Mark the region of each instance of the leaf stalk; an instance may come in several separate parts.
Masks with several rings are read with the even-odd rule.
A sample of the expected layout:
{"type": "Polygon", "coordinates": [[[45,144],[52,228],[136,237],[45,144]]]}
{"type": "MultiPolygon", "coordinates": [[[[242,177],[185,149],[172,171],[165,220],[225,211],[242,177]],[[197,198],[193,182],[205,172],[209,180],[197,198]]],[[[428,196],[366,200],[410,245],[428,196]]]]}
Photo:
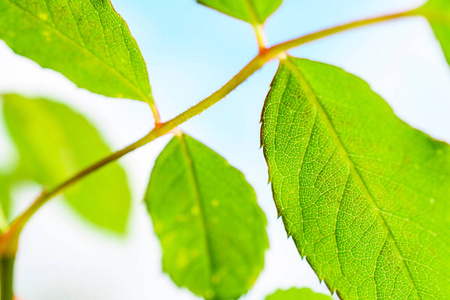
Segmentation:
{"type": "Polygon", "coordinates": [[[266,35],[264,31],[263,25],[259,24],[253,26],[258,45],[259,51],[260,52],[265,51],[263,50],[267,49],[267,44],[266,35]]]}
{"type": "Polygon", "coordinates": [[[153,98],[152,101],[148,101],[148,103],[152,112],[154,119],[155,126],[158,126],[161,122],[160,114],[155,102],[154,102],[153,98]]]}

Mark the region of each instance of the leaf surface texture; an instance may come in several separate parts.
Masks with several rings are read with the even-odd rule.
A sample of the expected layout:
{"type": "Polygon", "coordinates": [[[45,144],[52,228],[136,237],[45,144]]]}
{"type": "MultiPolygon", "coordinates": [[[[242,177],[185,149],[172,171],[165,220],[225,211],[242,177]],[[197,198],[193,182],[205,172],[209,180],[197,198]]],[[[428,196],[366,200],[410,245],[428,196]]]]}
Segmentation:
{"type": "Polygon", "coordinates": [[[161,242],[163,253],[163,268],[178,286],[189,288],[192,292],[207,299],[236,299],[247,292],[257,278],[264,265],[264,253],[269,244],[265,229],[266,223],[265,215],[257,204],[255,192],[245,179],[242,173],[227,163],[225,159],[204,145],[187,135],[183,135],[174,137],[159,156],[152,172],[145,200],[154,225],[154,229],[161,242]]]}
{"type": "Polygon", "coordinates": [[[221,12],[228,15],[244,21],[249,23],[253,25],[263,24],[268,17],[282,4],[282,0],[197,0],[197,2],[221,12]]]}
{"type": "Polygon", "coordinates": [[[0,0],[0,36],[13,51],[23,56],[30,58],[45,68],[49,68],[60,72],[77,85],[93,92],[112,97],[127,98],[152,102],[151,91],[146,66],[140,51],[125,22],[114,10],[109,0],[12,0],[0,0]]]}
{"type": "MultiPolygon", "coordinates": [[[[94,127],[82,116],[64,105],[44,99],[30,99],[17,95],[11,94],[3,96],[4,102],[4,116],[7,126],[20,155],[20,164],[19,169],[22,174],[22,178],[33,180],[46,187],[54,187],[83,169],[112,153],[94,127]]],[[[72,207],[84,218],[97,225],[119,233],[124,233],[131,204],[130,193],[125,172],[117,163],[110,163],[67,189],[64,195],[72,207]]]]}
{"type": "Polygon", "coordinates": [[[282,62],[266,101],[262,116],[262,143],[269,170],[275,202],[288,234],[293,238],[301,255],[305,256],[320,278],[344,299],[445,299],[450,293],[450,267],[448,257],[450,253],[450,216],[449,212],[450,178],[450,147],[409,126],[395,116],[391,108],[362,80],[336,67],[303,59],[289,58],[282,62]]]}

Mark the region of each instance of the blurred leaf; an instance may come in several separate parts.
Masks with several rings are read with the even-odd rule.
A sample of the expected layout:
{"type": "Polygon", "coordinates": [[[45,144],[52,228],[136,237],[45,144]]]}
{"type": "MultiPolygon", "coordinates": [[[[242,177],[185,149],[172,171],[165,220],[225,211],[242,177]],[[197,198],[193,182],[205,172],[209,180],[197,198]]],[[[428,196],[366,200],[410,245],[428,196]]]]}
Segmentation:
{"type": "Polygon", "coordinates": [[[450,0],[429,0],[423,7],[419,8],[418,12],[423,15],[427,18],[436,36],[440,43],[443,50],[448,63],[450,64],[450,0]]]}
{"type": "Polygon", "coordinates": [[[114,10],[109,0],[96,1],[84,0],[71,1],[55,0],[0,0],[0,36],[13,51],[35,61],[43,67],[53,69],[61,73],[71,80],[80,87],[101,94],[112,97],[127,98],[145,101],[153,101],[146,67],[142,55],[125,22],[114,10]]]}
{"type": "MultiPolygon", "coordinates": [[[[17,95],[4,95],[4,111],[6,123],[10,133],[19,151],[21,162],[20,168],[25,177],[44,185],[53,187],[90,165],[110,154],[111,150],[106,146],[98,132],[84,117],[61,104],[42,99],[35,99],[31,100],[17,95]]],[[[130,195],[125,172],[117,163],[112,163],[85,178],[75,185],[67,189],[65,195],[72,207],[86,219],[97,225],[120,233],[124,232],[130,208],[130,195]]]]}
{"type": "Polygon", "coordinates": [[[253,25],[263,24],[268,17],[282,4],[282,0],[229,0],[225,1],[221,0],[197,0],[197,2],[221,12],[228,15],[244,21],[249,23],[253,25]]]}
{"type": "Polygon", "coordinates": [[[0,229],[5,228],[8,223],[9,214],[10,210],[10,183],[9,176],[5,174],[0,173],[0,229]]]}
{"type": "Polygon", "coordinates": [[[266,300],[331,300],[333,299],[329,296],[323,294],[317,293],[308,288],[290,288],[292,289],[284,290],[279,290],[272,294],[266,297],[266,300]]]}
{"type": "Polygon", "coordinates": [[[231,166],[218,154],[185,134],[184,134],[173,138],[158,158],[152,172],[146,198],[148,209],[153,221],[155,231],[161,242],[163,250],[163,268],[178,286],[187,287],[194,293],[209,299],[236,299],[247,291],[253,285],[264,265],[264,253],[269,244],[265,230],[266,222],[264,214],[257,204],[255,193],[241,172],[231,166]]]}
{"type": "Polygon", "coordinates": [[[336,290],[342,299],[446,299],[450,293],[450,198],[450,147],[412,128],[395,116],[391,108],[360,79],[336,67],[302,59],[289,58],[282,62],[265,104],[262,117],[262,140],[277,208],[284,221],[287,233],[293,238],[301,255],[306,257],[320,279],[324,279],[332,291],[336,290]]]}

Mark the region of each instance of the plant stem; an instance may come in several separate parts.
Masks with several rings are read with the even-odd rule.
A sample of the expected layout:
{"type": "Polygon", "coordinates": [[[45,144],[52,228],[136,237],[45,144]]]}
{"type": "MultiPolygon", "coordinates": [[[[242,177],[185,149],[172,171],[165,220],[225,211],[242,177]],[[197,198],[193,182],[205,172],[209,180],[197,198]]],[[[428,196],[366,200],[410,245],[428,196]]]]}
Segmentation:
{"type": "Polygon", "coordinates": [[[5,257],[1,257],[0,260],[0,265],[1,271],[0,269],[1,291],[1,300],[13,300],[13,284],[14,262],[15,258],[5,257]]]}
{"type": "Polygon", "coordinates": [[[420,13],[416,10],[412,10],[408,11],[382,16],[361,20],[352,22],[334,27],[316,32],[282,43],[272,47],[268,49],[268,52],[273,52],[277,54],[284,52],[288,50],[305,44],[328,36],[345,31],[352,29],[369,25],[383,22],[396,19],[418,15],[420,13]]]}
{"type": "Polygon", "coordinates": [[[155,102],[152,100],[153,101],[148,101],[148,103],[150,107],[154,118],[155,126],[159,125],[161,122],[161,120],[160,115],[155,102]]]}
{"type": "Polygon", "coordinates": [[[275,59],[286,51],[290,49],[321,38],[340,32],[354,28],[403,17],[415,15],[414,11],[405,12],[369,19],[354,22],[313,33],[302,37],[279,44],[267,49],[264,49],[235,76],[221,88],[210,96],[205,99],[176,117],[164,123],[160,123],[158,113],[155,106],[151,106],[155,117],[156,125],[151,132],[141,139],[127,147],[105,158],[77,174],[71,178],[49,191],[45,191],[16,219],[12,223],[0,238],[0,255],[13,258],[16,253],[20,234],[24,226],[40,207],[53,197],[86,176],[92,173],[107,164],[114,161],[138,148],[147,144],[159,137],[168,133],[183,123],[204,111],[222,99],[270,60],[275,59]]]}
{"type": "Polygon", "coordinates": [[[268,48],[267,47],[266,36],[263,27],[263,25],[259,24],[253,26],[255,33],[256,38],[258,43],[259,50],[260,52],[263,51],[268,48]]]}

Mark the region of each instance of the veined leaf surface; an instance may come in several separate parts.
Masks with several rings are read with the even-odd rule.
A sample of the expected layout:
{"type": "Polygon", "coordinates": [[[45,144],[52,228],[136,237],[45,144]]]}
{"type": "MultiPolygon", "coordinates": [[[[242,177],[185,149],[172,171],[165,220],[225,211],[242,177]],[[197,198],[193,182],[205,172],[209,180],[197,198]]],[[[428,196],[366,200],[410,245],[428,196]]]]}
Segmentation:
{"type": "Polygon", "coordinates": [[[253,285],[264,265],[264,253],[269,244],[265,229],[266,221],[264,214],[257,204],[255,192],[245,179],[242,173],[228,164],[221,156],[189,136],[183,134],[174,137],[159,156],[152,172],[145,200],[154,225],[154,229],[161,242],[163,253],[163,268],[178,286],[189,288],[192,292],[207,299],[237,299],[253,285]]]}
{"type": "MultiPolygon", "coordinates": [[[[83,117],[62,104],[43,99],[28,99],[18,95],[4,95],[4,113],[7,126],[20,154],[20,170],[23,174],[22,178],[28,178],[48,187],[52,187],[106,156],[112,152],[105,144],[96,129],[83,117]]],[[[131,204],[130,195],[125,172],[117,163],[111,163],[66,190],[65,197],[73,208],[86,219],[97,225],[120,233],[124,233],[131,204]]]]}
{"type": "Polygon", "coordinates": [[[450,1],[446,0],[429,0],[423,7],[419,8],[418,12],[423,15],[427,18],[436,36],[440,43],[448,63],[450,64],[450,1]]]}
{"type": "Polygon", "coordinates": [[[323,294],[317,293],[308,288],[290,288],[292,289],[284,290],[279,290],[272,294],[266,297],[266,300],[331,300],[333,299],[329,296],[323,294]]]}
{"type": "Polygon", "coordinates": [[[390,107],[362,80],[336,67],[301,59],[289,58],[282,62],[266,101],[262,116],[262,140],[277,208],[284,221],[287,233],[293,238],[301,255],[306,257],[320,279],[324,279],[332,291],[336,290],[343,299],[446,299],[450,293],[450,210],[450,147],[409,126],[395,116],[390,107]]]}
{"type": "Polygon", "coordinates": [[[225,1],[221,0],[197,0],[197,2],[221,12],[228,15],[244,21],[249,23],[253,25],[263,24],[268,17],[282,4],[282,0],[229,0],[225,1]]]}
{"type": "Polygon", "coordinates": [[[153,102],[146,66],[140,51],[125,22],[114,10],[109,0],[79,0],[75,1],[57,0],[0,0],[0,36],[13,51],[35,61],[43,67],[53,69],[61,73],[82,88],[111,97],[126,98],[153,102]]]}

